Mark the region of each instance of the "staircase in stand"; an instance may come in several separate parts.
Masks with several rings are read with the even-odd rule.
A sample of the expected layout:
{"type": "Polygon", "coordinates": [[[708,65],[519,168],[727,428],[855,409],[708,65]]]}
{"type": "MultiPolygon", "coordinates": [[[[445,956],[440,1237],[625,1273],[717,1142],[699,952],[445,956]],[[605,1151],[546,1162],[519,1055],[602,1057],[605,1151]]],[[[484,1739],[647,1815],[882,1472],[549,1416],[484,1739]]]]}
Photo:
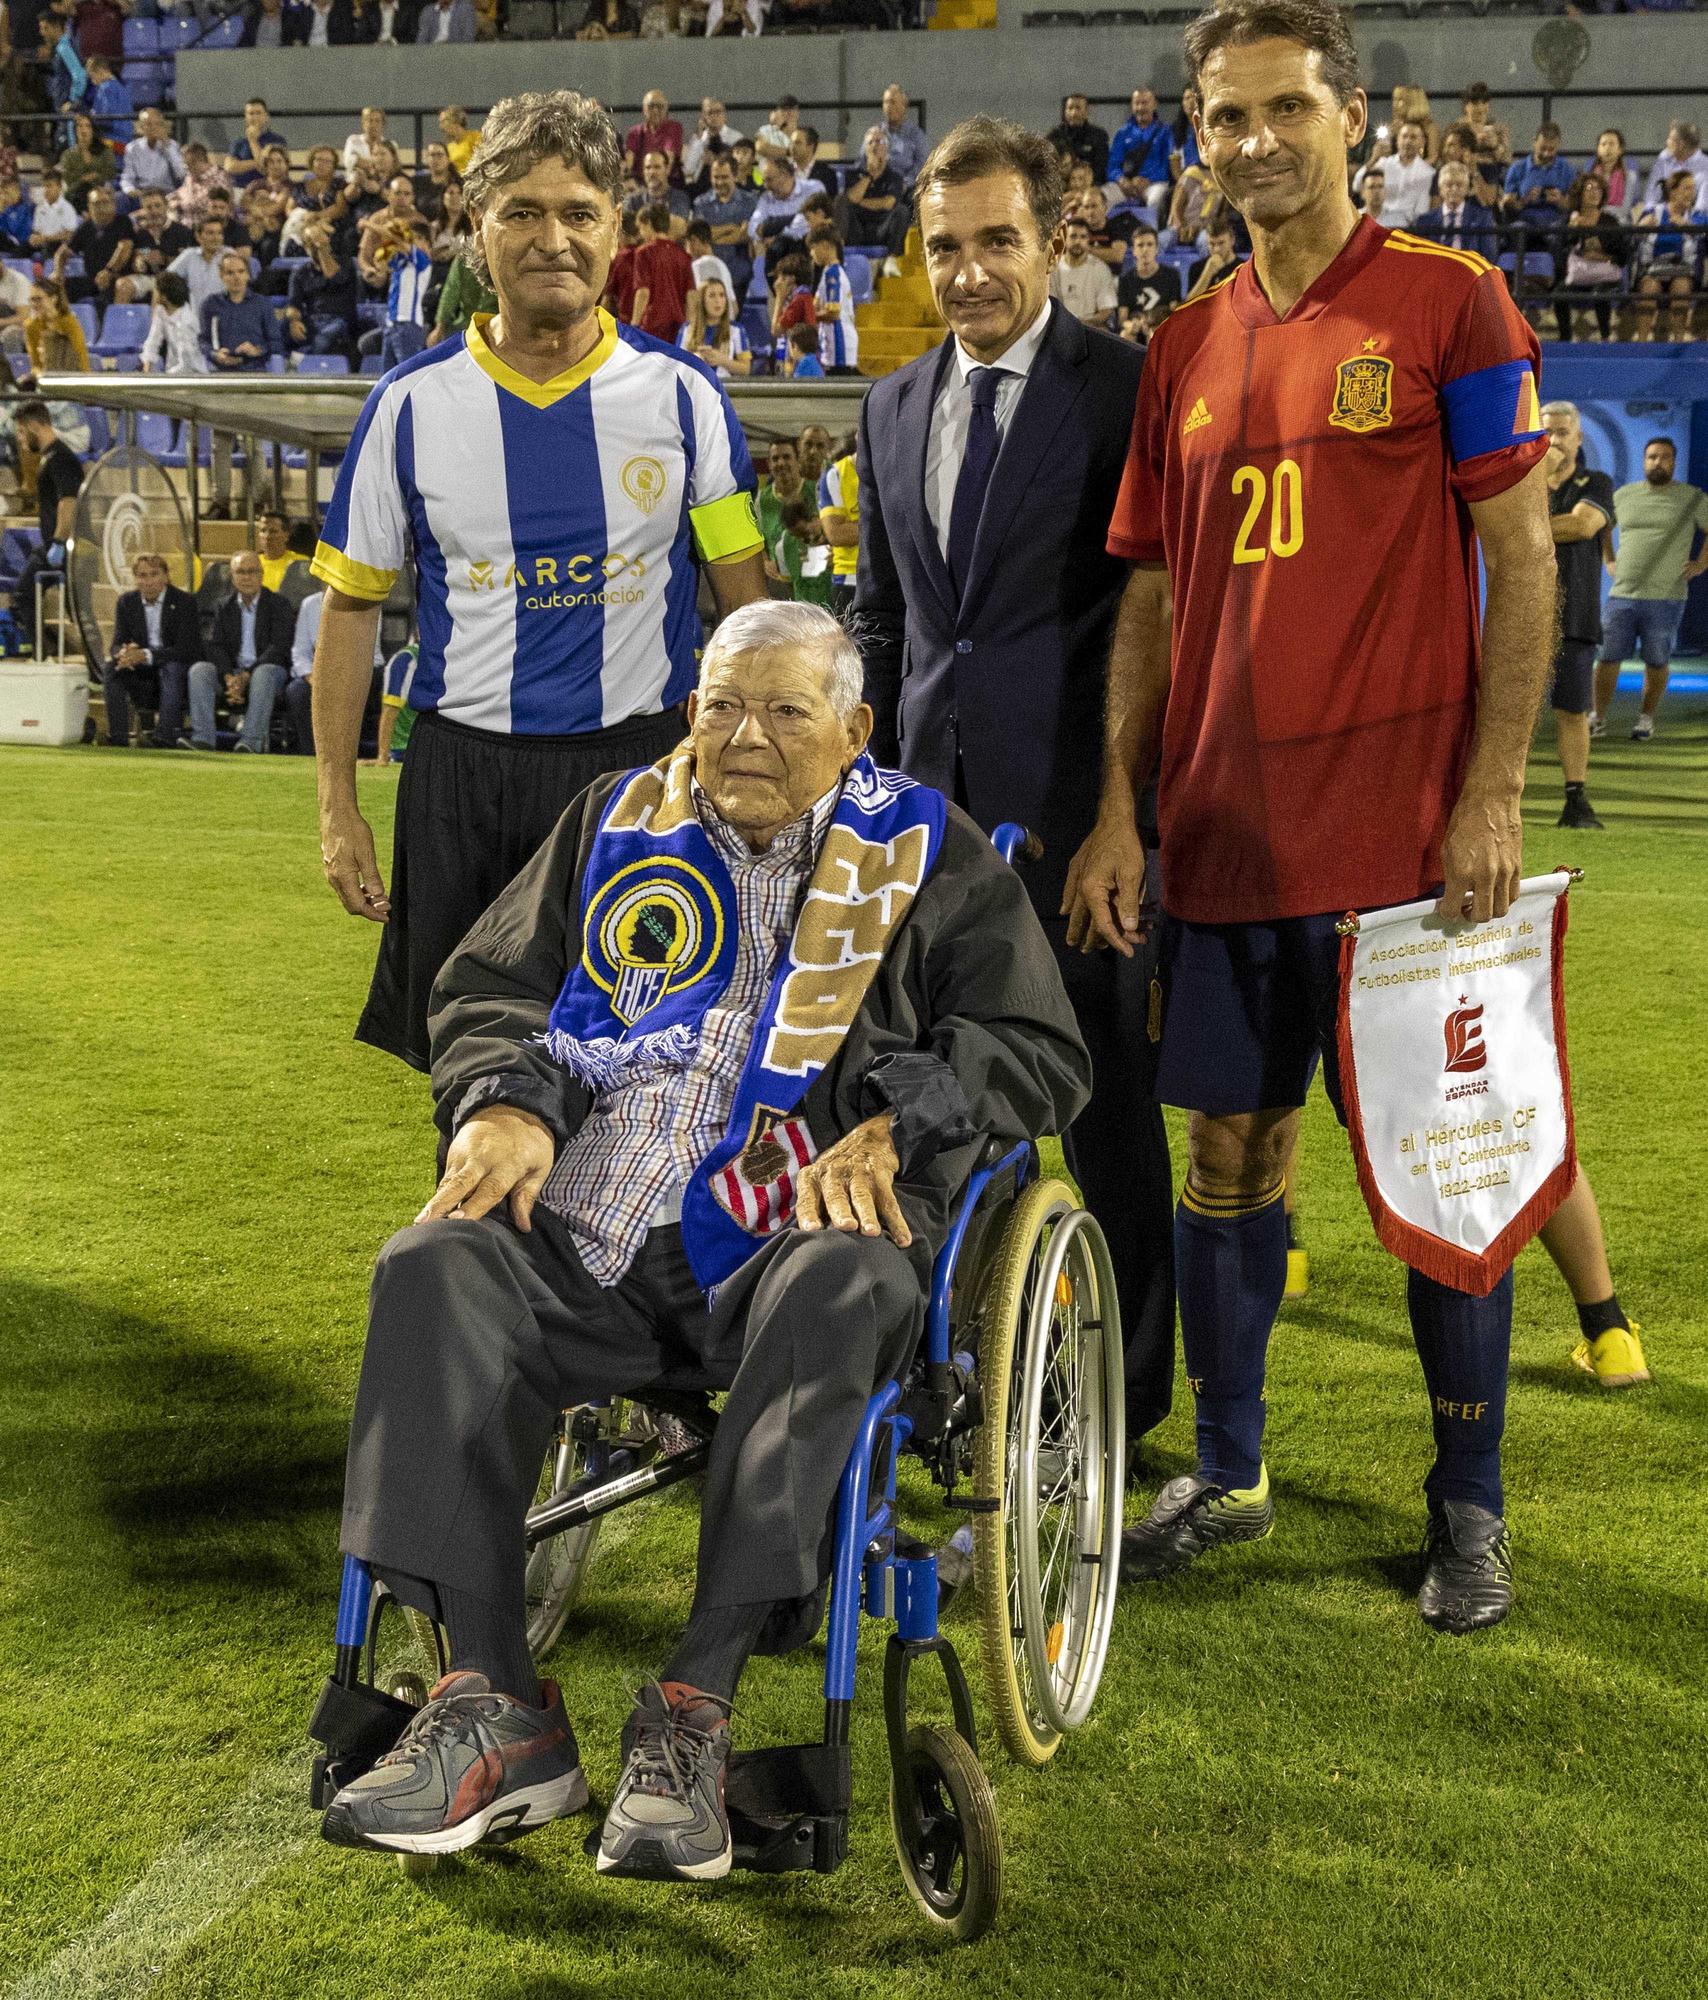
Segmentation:
{"type": "Polygon", "coordinates": [[[857,308],[860,373],[870,377],[884,376],[933,348],[943,337],[944,329],[936,312],[925,273],[919,231],[909,230],[899,276],[875,275],[876,298],[857,308]]]}

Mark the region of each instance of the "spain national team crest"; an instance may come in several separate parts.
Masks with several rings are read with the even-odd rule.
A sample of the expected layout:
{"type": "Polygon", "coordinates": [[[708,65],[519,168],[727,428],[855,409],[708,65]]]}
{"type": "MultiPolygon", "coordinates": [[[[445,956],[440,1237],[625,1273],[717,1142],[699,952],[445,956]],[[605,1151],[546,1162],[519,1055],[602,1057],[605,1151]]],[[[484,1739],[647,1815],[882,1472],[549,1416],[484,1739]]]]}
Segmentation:
{"type": "Polygon", "coordinates": [[[1329,416],[1330,423],[1356,433],[1363,433],[1390,426],[1392,422],[1392,360],[1378,355],[1362,354],[1342,361],[1338,365],[1334,398],[1329,416]]]}
{"type": "Polygon", "coordinates": [[[723,915],[710,885],[697,868],[668,856],[631,863],[603,886],[588,909],[584,926],[583,961],[592,980],[609,995],[612,1012],[630,1027],[672,994],[702,979],[719,957],[723,936],[723,915]]]}

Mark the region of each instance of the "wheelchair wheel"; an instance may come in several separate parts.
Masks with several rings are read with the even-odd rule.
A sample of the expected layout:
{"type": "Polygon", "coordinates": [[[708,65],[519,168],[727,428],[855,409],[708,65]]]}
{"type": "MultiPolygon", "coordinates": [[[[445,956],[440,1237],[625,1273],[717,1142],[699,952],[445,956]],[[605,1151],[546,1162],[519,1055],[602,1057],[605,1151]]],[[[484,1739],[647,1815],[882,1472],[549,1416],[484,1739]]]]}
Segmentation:
{"type": "Polygon", "coordinates": [[[1118,1310],[1107,1247],[1096,1224],[1063,1182],[1046,1180],[1025,1189],[1007,1220],[980,1309],[979,1370],[985,1413],[975,1441],[975,1497],[997,1504],[975,1515],[975,1569],[980,1601],[981,1650],[999,1732],[1010,1753],[1023,1764],[1041,1766],[1088,1714],[1101,1675],[1118,1589],[1124,1447],[1124,1393],[1118,1310]]]}
{"type": "MultiPolygon", "coordinates": [[[[544,1661],[556,1646],[582,1588],[586,1567],[598,1538],[601,1522],[597,1519],[542,1542],[528,1554],[525,1573],[527,1635],[530,1652],[537,1662],[544,1661]]],[[[567,1410],[560,1415],[560,1428],[547,1452],[533,1504],[537,1506],[565,1491],[588,1472],[589,1447],[573,1436],[570,1420],[574,1413],[567,1410]]]]}
{"type": "Polygon", "coordinates": [[[973,1751],[960,1734],[926,1725],[913,1725],[907,1734],[907,1771],[891,1774],[890,1811],[892,1832],[905,1883],[914,1902],[932,1925],[962,1943],[980,1937],[994,1921],[1001,1887],[1001,1845],[994,1795],[973,1751]],[[915,1836],[900,1786],[911,1786],[921,1825],[915,1836]]]}

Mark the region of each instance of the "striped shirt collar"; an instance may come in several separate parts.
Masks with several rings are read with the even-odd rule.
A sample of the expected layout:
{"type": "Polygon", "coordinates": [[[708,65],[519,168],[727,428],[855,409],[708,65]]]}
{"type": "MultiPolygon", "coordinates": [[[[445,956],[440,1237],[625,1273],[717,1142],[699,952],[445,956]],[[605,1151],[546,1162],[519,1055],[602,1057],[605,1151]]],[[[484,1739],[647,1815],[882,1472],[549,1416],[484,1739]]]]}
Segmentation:
{"type": "Polygon", "coordinates": [[[843,782],[840,778],[796,820],[783,828],[764,852],[755,852],[733,826],[720,814],[694,777],[690,779],[691,794],[700,823],[724,860],[733,868],[749,869],[761,865],[781,871],[793,866],[808,873],[816,861],[828,825],[842,794],[843,782]]]}

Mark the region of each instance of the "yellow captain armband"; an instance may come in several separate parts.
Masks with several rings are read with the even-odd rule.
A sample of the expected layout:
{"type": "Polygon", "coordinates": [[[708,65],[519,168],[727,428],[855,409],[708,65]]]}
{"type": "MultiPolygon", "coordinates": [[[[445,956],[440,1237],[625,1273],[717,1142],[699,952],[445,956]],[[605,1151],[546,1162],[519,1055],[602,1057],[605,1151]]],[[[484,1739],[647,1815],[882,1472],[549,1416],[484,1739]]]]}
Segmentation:
{"type": "Polygon", "coordinates": [[[763,547],[763,538],[756,522],[752,495],[746,491],[739,491],[690,510],[690,520],[697,549],[703,561],[718,562],[755,553],[763,547]]]}
{"type": "Polygon", "coordinates": [[[373,602],[383,601],[390,593],[398,572],[361,563],[321,540],[317,545],[310,567],[313,576],[349,596],[373,602]]]}

